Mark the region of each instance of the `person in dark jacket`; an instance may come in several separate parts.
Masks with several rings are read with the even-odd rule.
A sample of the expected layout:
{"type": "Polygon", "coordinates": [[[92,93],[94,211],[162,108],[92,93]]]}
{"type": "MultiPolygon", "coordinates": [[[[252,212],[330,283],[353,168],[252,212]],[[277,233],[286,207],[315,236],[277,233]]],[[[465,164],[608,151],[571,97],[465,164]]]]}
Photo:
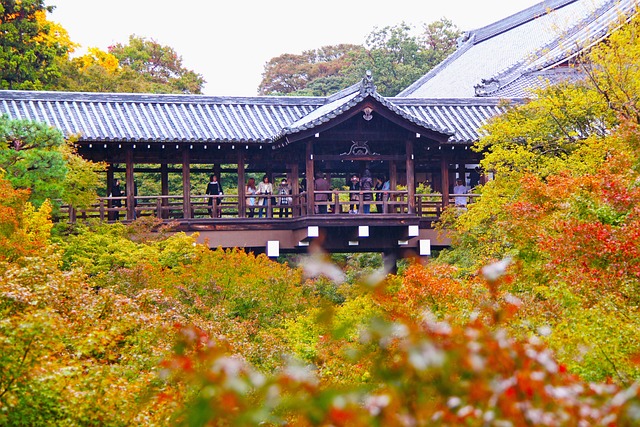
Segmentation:
{"type": "Polygon", "coordinates": [[[351,177],[349,185],[349,191],[351,192],[349,196],[351,202],[356,202],[351,204],[350,203],[350,207],[349,214],[357,214],[359,206],[359,192],[361,188],[360,183],[359,177],[354,173],[351,177]]]}
{"type": "Polygon", "coordinates": [[[286,178],[283,178],[279,186],[277,191],[280,196],[277,201],[280,207],[279,213],[279,217],[288,217],[291,213],[292,198],[291,196],[292,190],[286,178]]]}
{"type": "MultiPolygon", "coordinates": [[[[314,182],[314,191],[320,191],[325,192],[331,190],[331,185],[329,181],[324,176],[321,172],[317,172],[314,182]]],[[[320,203],[316,205],[317,213],[322,214],[328,213],[327,205],[326,202],[330,200],[330,194],[326,193],[315,193],[315,201],[320,203]]]]}
{"type": "MultiPolygon", "coordinates": [[[[111,196],[115,198],[123,196],[122,188],[120,187],[120,183],[119,179],[114,179],[113,185],[111,191],[111,196]]],[[[117,199],[112,201],[112,206],[119,209],[122,205],[122,199],[117,199]]],[[[119,219],[119,210],[116,210],[113,215],[115,220],[118,221],[119,219]]]]}
{"type": "Polygon", "coordinates": [[[363,192],[363,211],[366,215],[370,213],[370,203],[373,199],[373,192],[372,194],[373,186],[373,181],[371,173],[368,169],[364,170],[360,183],[360,188],[363,192]]]}
{"type": "Polygon", "coordinates": [[[382,204],[383,196],[382,189],[384,181],[384,177],[379,175],[375,178],[374,190],[376,191],[375,196],[376,205],[375,203],[377,213],[383,213],[383,202],[382,204]]]}
{"type": "MultiPolygon", "coordinates": [[[[217,175],[212,174],[206,190],[206,195],[213,196],[223,196],[223,190],[221,185],[218,181],[217,175]]],[[[222,201],[222,197],[210,197],[208,198],[209,210],[209,214],[213,217],[221,217],[221,207],[220,205],[222,201]],[[214,214],[213,203],[215,198],[215,203],[216,205],[215,212],[214,214]]]]}

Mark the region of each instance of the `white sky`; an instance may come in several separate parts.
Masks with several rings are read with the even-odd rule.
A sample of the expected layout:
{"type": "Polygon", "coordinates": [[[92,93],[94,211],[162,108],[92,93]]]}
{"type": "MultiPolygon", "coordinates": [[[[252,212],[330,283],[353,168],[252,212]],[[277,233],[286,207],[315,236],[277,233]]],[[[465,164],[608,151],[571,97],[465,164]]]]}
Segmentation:
{"type": "Polygon", "coordinates": [[[402,22],[418,26],[446,17],[463,30],[475,29],[492,23],[537,3],[542,0],[397,0],[381,3],[346,0],[320,0],[307,2],[298,0],[108,0],[47,0],[45,4],[57,6],[49,19],[59,23],[68,31],[72,41],[80,44],[79,54],[91,46],[106,50],[109,45],[120,42],[126,45],[130,34],[155,40],[161,44],[172,47],[183,58],[183,66],[203,75],[206,82],[203,92],[208,95],[229,96],[255,96],[266,63],[272,58],[285,53],[299,54],[303,51],[341,43],[364,44],[366,37],[376,28],[396,25],[402,22]]]}

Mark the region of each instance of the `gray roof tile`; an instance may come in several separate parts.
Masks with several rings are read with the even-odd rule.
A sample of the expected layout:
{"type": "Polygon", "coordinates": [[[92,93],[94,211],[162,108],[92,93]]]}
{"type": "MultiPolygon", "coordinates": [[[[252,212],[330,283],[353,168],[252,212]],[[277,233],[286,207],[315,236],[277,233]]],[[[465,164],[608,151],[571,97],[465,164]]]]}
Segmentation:
{"type": "MultiPolygon", "coordinates": [[[[622,17],[636,13],[637,0],[547,0],[488,26],[467,33],[456,51],[447,59],[400,93],[398,97],[461,98],[477,96],[494,96],[496,89],[507,85],[519,79],[522,75],[558,65],[604,36],[613,24],[622,17]]],[[[511,91],[511,96],[524,97],[527,93],[511,91]]]]}
{"type": "Polygon", "coordinates": [[[477,128],[500,111],[498,98],[444,99],[383,98],[372,88],[365,90],[342,91],[340,95],[326,98],[282,97],[211,97],[195,95],[107,94],[58,92],[0,91],[0,113],[18,119],[27,119],[45,122],[62,130],[66,136],[79,134],[82,142],[132,142],[169,143],[173,142],[196,143],[214,142],[219,143],[270,143],[283,136],[312,128],[343,113],[366,98],[370,97],[405,119],[423,128],[450,135],[450,142],[471,142],[478,138],[477,128]]]}

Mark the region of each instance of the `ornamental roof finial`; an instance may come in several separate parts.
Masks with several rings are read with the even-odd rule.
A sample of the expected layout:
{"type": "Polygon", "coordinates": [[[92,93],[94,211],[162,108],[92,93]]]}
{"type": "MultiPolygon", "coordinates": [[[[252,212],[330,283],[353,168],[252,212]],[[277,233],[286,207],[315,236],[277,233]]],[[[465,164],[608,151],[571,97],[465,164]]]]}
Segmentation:
{"type": "Polygon", "coordinates": [[[369,93],[373,93],[377,90],[373,82],[372,74],[371,70],[367,70],[365,74],[365,76],[362,80],[361,85],[361,92],[362,94],[369,93]]]}

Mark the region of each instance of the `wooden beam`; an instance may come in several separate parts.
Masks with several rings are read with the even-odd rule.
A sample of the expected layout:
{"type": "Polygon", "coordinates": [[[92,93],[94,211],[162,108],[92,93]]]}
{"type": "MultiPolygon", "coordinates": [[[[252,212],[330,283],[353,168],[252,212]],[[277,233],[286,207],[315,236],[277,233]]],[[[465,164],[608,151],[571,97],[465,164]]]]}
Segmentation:
{"type": "Polygon", "coordinates": [[[305,157],[306,171],[306,184],[307,198],[306,202],[307,208],[307,215],[313,215],[315,211],[314,210],[314,177],[315,173],[314,168],[313,149],[313,145],[312,140],[307,140],[306,143],[305,157]]]}
{"type": "Polygon", "coordinates": [[[321,155],[317,155],[313,158],[318,161],[401,161],[405,159],[405,155],[380,155],[358,156],[334,155],[321,155]]]}
{"type": "Polygon", "coordinates": [[[127,219],[131,221],[135,219],[135,189],[134,172],[133,151],[133,147],[126,147],[126,193],[127,215],[127,219]]]}
{"type": "MultiPolygon", "coordinates": [[[[161,188],[161,194],[166,197],[169,193],[168,172],[168,165],[165,163],[160,164],[161,188]]],[[[164,219],[168,218],[168,213],[163,208],[159,216],[164,219]]],[[[162,208],[168,206],[168,201],[166,198],[162,198],[161,204],[162,208]]]]}
{"type": "MultiPolygon", "coordinates": [[[[111,197],[112,191],[112,189],[114,181],[114,171],[113,166],[112,164],[108,164],[107,172],[107,195],[111,197]]],[[[112,212],[108,212],[108,220],[112,220],[114,219],[114,215],[112,212]]],[[[107,207],[112,209],[113,205],[111,201],[110,201],[109,200],[107,207]]]]}
{"type": "Polygon", "coordinates": [[[405,144],[406,150],[406,176],[408,203],[408,214],[415,214],[415,182],[414,159],[414,148],[412,140],[406,140],[405,144]]]}
{"type": "Polygon", "coordinates": [[[397,166],[395,162],[396,161],[390,161],[389,164],[389,174],[390,190],[396,190],[397,188],[397,166]]]}
{"type": "Polygon", "coordinates": [[[245,163],[244,154],[243,150],[237,150],[237,156],[238,192],[239,201],[238,210],[239,210],[238,215],[239,217],[244,218],[246,214],[245,181],[245,163]]]}
{"type": "Polygon", "coordinates": [[[189,148],[185,145],[182,152],[182,171],[183,193],[183,214],[184,218],[191,218],[190,188],[191,185],[190,180],[190,153],[189,148]]]}
{"type": "Polygon", "coordinates": [[[449,167],[448,169],[449,161],[449,157],[444,153],[442,153],[440,170],[442,186],[441,190],[443,207],[448,206],[449,202],[449,192],[450,194],[449,187],[450,183],[449,182],[449,167]]]}
{"type": "MultiPolygon", "coordinates": [[[[289,181],[291,185],[293,200],[298,201],[299,189],[299,166],[297,161],[293,161],[290,166],[291,170],[289,181]]],[[[292,216],[295,217],[300,215],[300,213],[295,211],[299,210],[298,209],[298,205],[294,206],[296,207],[292,207],[292,216]]]]}

